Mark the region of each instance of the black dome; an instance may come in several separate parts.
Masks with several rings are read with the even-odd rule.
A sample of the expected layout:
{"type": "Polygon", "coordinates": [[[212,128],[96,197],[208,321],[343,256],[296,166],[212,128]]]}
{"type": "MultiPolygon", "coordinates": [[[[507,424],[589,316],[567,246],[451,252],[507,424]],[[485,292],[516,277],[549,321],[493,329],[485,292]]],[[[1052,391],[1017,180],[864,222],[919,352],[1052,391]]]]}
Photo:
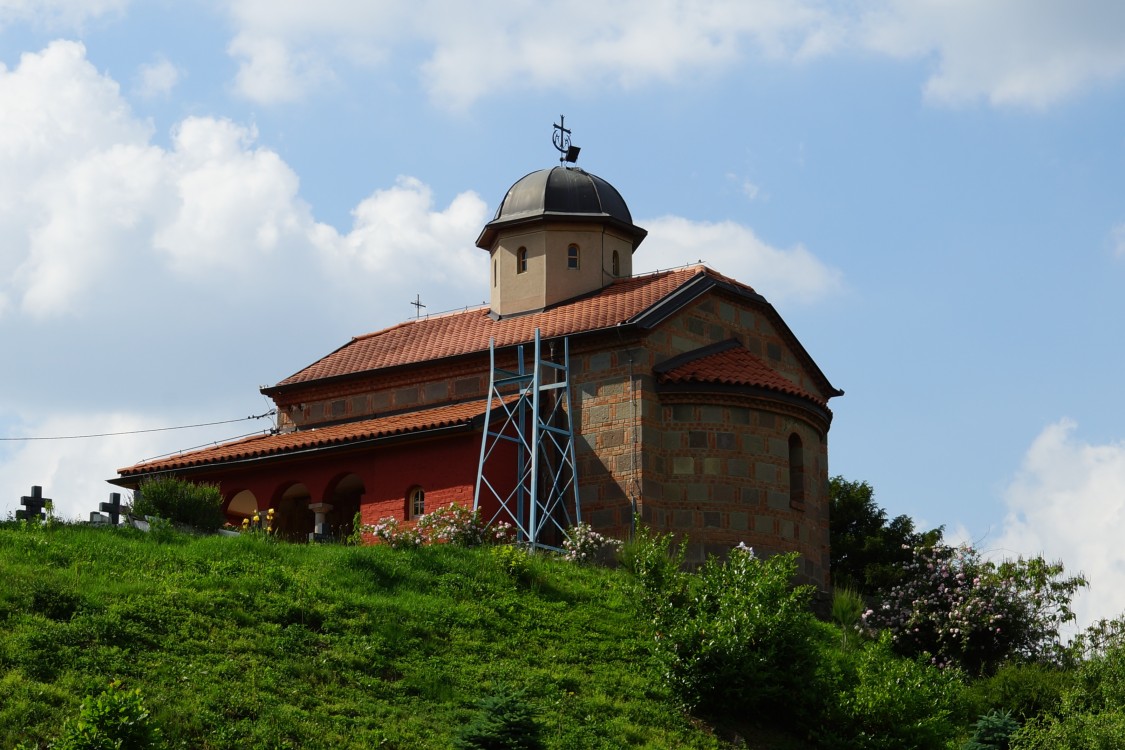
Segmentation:
{"type": "Polygon", "coordinates": [[[492,221],[486,225],[477,242],[478,247],[489,249],[499,228],[546,219],[561,221],[604,221],[616,225],[635,237],[635,247],[647,233],[633,224],[631,214],[622,196],[610,183],[581,169],[558,166],[530,173],[513,184],[501,202],[492,221]]]}

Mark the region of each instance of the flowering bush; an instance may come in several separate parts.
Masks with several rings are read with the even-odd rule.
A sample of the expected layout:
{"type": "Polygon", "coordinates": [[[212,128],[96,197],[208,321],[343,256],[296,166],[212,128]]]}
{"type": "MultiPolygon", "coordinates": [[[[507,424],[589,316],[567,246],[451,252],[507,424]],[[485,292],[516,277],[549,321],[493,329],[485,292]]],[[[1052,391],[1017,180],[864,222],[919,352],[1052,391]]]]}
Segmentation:
{"type": "Polygon", "coordinates": [[[566,560],[579,563],[593,563],[601,551],[608,548],[618,550],[622,545],[621,541],[607,537],[595,531],[586,523],[579,523],[568,530],[566,539],[563,544],[563,555],[566,560]]]}
{"type": "Polygon", "coordinates": [[[457,504],[451,503],[419,518],[414,528],[406,528],[397,519],[390,517],[380,519],[376,524],[362,525],[361,530],[396,548],[416,547],[423,544],[444,543],[467,547],[479,546],[485,544],[505,544],[514,538],[513,527],[507,521],[488,526],[482,521],[480,513],[457,504]]]}
{"type": "Polygon", "coordinates": [[[422,534],[415,528],[403,528],[395,517],[386,517],[371,525],[364,525],[364,531],[373,535],[393,548],[411,548],[419,546],[423,543],[422,534]]]}
{"type": "Polygon", "coordinates": [[[983,559],[978,551],[967,545],[952,547],[939,544],[914,548],[911,561],[905,565],[905,581],[886,592],[879,608],[863,613],[864,625],[871,630],[889,630],[897,651],[908,656],[928,654],[937,667],[959,666],[974,674],[990,673],[1010,657],[1033,661],[1056,659],[1061,652],[1059,626],[1075,618],[1069,604],[1075,592],[1087,583],[1083,576],[1062,578],[1063,564],[1045,562],[1042,557],[995,563],[983,559]]]}

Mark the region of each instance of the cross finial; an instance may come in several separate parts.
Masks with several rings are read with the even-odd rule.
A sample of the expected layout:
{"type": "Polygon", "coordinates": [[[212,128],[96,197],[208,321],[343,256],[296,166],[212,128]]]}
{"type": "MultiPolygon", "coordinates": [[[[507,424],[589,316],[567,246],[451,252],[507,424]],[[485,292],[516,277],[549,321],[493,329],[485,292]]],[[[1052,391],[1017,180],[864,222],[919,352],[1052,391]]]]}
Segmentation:
{"type": "Polygon", "coordinates": [[[577,161],[580,148],[572,145],[570,136],[572,131],[565,127],[565,117],[560,114],[560,122],[553,125],[554,129],[552,140],[555,147],[560,153],[560,163],[573,163],[577,161]]]}
{"type": "Polygon", "coordinates": [[[420,318],[421,310],[427,306],[420,301],[420,294],[416,294],[416,299],[409,304],[416,307],[416,318],[420,318]]]}

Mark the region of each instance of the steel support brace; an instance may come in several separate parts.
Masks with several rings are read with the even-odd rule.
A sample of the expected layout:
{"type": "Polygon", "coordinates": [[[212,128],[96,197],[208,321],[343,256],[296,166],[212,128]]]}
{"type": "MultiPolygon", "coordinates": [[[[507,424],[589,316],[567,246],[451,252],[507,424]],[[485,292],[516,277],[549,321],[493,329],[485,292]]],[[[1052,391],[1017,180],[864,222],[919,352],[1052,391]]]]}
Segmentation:
{"type": "Polygon", "coordinates": [[[513,371],[497,368],[495,340],[490,340],[490,383],[474,497],[474,510],[491,509],[486,525],[507,521],[515,526],[518,541],[531,547],[558,550],[572,527],[581,522],[569,381],[569,342],[564,338],[562,364],[543,358],[539,329],[535,330],[531,365],[527,366],[523,345],[516,350],[517,369],[513,371]],[[504,444],[514,444],[515,466],[511,466],[510,453],[496,450],[504,444]],[[514,471],[515,483],[509,484],[514,471]]]}

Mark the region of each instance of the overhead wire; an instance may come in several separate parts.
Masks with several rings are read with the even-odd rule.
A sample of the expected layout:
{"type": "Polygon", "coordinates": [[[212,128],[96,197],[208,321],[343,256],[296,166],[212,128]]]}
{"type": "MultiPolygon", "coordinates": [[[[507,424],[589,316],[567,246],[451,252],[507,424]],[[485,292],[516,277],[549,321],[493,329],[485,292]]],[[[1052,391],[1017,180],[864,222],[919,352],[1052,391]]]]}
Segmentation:
{"type": "Polygon", "coordinates": [[[44,436],[10,437],[0,437],[0,441],[8,442],[27,441],[67,440],[131,435],[206,427],[267,418],[276,414],[276,410],[272,409],[262,414],[233,419],[179,426],[154,428],[125,431],[87,434],[80,435],[44,436]]]}

